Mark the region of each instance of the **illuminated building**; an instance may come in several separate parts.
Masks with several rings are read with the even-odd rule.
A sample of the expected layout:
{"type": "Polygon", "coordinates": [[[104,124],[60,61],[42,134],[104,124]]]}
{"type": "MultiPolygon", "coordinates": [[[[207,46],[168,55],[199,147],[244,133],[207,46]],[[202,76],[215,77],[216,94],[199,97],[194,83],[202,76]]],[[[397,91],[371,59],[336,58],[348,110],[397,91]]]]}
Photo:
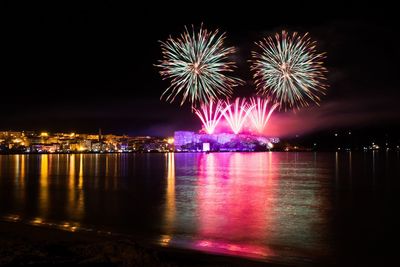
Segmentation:
{"type": "Polygon", "coordinates": [[[247,134],[239,134],[223,133],[211,134],[197,133],[189,131],[176,131],[174,137],[174,143],[176,151],[189,151],[193,152],[198,151],[260,151],[272,149],[274,143],[279,143],[279,138],[273,137],[269,137],[247,134]]]}
{"type": "Polygon", "coordinates": [[[250,134],[218,133],[214,134],[197,133],[189,131],[176,131],[173,137],[130,136],[124,135],[102,134],[99,142],[99,134],[82,134],[74,132],[62,133],[38,132],[39,133],[32,132],[0,131],[0,153],[99,153],[148,152],[160,152],[162,153],[176,151],[264,151],[273,148],[271,144],[275,144],[279,142],[279,138],[267,137],[250,134]]]}

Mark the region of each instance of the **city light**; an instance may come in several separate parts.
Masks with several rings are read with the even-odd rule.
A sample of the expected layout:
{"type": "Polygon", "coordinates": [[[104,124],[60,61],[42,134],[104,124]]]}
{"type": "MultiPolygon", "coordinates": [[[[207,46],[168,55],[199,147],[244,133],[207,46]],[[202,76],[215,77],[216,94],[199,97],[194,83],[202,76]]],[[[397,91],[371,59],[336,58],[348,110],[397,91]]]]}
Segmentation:
{"type": "Polygon", "coordinates": [[[171,152],[171,146],[174,142],[174,137],[165,138],[161,137],[139,136],[129,136],[123,135],[103,134],[100,141],[99,134],[65,133],[58,133],[42,132],[36,133],[32,131],[28,135],[24,132],[10,131],[2,131],[0,134],[0,153],[91,153],[142,152],[146,151],[153,152],[171,152]]]}
{"type": "MultiPolygon", "coordinates": [[[[260,133],[252,122],[250,116],[250,110],[259,112],[260,108],[250,104],[244,99],[236,99],[233,105],[225,102],[227,110],[218,126],[218,130],[211,134],[202,130],[196,131],[175,131],[173,136],[166,137],[134,136],[103,134],[100,140],[98,134],[38,132],[10,131],[0,131],[0,154],[37,153],[123,153],[146,152],[158,152],[165,153],[174,151],[179,152],[235,151],[266,151],[270,150],[279,151],[314,151],[326,149],[338,151],[378,151],[383,150],[398,151],[400,146],[389,140],[382,141],[378,139],[370,140],[366,143],[359,145],[349,143],[348,131],[341,135],[341,139],[348,138],[330,146],[322,141],[315,140],[306,146],[295,143],[281,143],[279,138],[265,134],[265,129],[260,133]]],[[[271,111],[267,108],[258,113],[261,122],[268,123],[268,116],[271,111]]],[[[295,135],[297,139],[301,135],[295,135]]]]}

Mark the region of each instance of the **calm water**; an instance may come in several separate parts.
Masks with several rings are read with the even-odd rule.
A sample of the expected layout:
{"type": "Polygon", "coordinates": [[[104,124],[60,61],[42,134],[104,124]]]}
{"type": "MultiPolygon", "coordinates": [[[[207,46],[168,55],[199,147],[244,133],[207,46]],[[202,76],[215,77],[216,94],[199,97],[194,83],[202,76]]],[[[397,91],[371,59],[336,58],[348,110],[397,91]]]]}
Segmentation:
{"type": "Polygon", "coordinates": [[[375,260],[381,262],[391,256],[390,242],[397,226],[400,171],[400,157],[398,152],[378,152],[356,153],[262,153],[156,154],[0,155],[0,217],[38,224],[60,225],[70,230],[91,229],[124,234],[164,246],[172,246],[278,262],[302,264],[317,262],[366,261],[375,260]]]}

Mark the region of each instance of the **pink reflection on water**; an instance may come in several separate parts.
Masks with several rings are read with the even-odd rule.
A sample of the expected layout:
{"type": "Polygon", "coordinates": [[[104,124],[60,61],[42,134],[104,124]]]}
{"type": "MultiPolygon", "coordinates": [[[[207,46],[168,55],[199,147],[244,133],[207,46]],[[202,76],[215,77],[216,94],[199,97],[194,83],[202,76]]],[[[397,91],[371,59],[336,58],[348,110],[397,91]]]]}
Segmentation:
{"type": "Polygon", "coordinates": [[[275,254],[269,249],[263,246],[234,243],[219,241],[204,240],[200,240],[193,243],[192,248],[201,251],[215,253],[220,254],[224,254],[236,256],[242,256],[256,258],[264,258],[275,254]]]}
{"type": "Polygon", "coordinates": [[[266,247],[254,244],[253,240],[267,239],[276,227],[276,219],[274,215],[275,197],[277,182],[277,172],[274,168],[272,153],[261,154],[257,153],[250,154],[232,153],[225,154],[202,154],[199,158],[198,189],[196,202],[198,206],[198,223],[197,240],[203,240],[195,243],[194,247],[205,248],[210,252],[225,253],[242,256],[251,256],[260,257],[273,256],[273,252],[266,247]]]}

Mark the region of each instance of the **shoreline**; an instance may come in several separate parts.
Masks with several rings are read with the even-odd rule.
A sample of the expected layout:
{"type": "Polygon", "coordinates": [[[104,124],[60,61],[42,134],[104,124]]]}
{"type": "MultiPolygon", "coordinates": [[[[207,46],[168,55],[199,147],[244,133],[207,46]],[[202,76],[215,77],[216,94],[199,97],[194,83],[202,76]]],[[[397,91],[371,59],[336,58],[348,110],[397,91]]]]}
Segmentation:
{"type": "Polygon", "coordinates": [[[342,154],[350,152],[364,153],[375,152],[400,152],[400,150],[393,149],[391,150],[348,150],[350,151],[343,150],[337,151],[339,150],[291,150],[287,151],[283,150],[259,151],[167,151],[163,152],[159,151],[152,151],[148,152],[144,151],[140,152],[50,152],[46,153],[42,152],[38,152],[32,153],[33,152],[25,153],[0,153],[0,154],[5,156],[10,155],[82,155],[80,154],[89,155],[97,155],[120,154],[164,154],[168,153],[185,154],[190,154],[194,153],[199,154],[227,153],[267,153],[271,152],[292,153],[340,153],[342,154]]]}
{"type": "Polygon", "coordinates": [[[159,246],[139,243],[127,237],[116,236],[87,232],[74,232],[43,226],[37,226],[19,222],[0,221],[0,265],[24,265],[28,264],[32,266],[54,265],[61,266],[82,265],[123,266],[215,266],[288,266],[280,264],[270,263],[232,256],[209,254],[204,252],[185,249],[159,246]]]}

